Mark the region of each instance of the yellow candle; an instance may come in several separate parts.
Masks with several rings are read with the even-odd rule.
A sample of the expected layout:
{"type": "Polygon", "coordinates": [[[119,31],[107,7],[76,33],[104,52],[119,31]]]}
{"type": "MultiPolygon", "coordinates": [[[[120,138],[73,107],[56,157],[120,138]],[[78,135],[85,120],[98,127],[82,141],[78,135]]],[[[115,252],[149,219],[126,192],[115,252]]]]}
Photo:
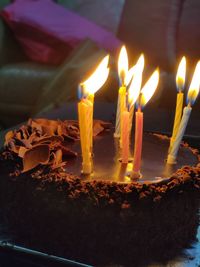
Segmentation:
{"type": "Polygon", "coordinates": [[[118,96],[117,111],[116,116],[115,131],[114,136],[115,138],[119,138],[120,137],[121,129],[121,111],[123,111],[125,106],[125,99],[126,91],[126,87],[122,86],[123,87],[120,87],[118,92],[118,96]]]}
{"type": "Polygon", "coordinates": [[[125,110],[126,106],[126,87],[122,86],[124,87],[122,87],[119,89],[120,103],[120,135],[121,137],[122,125],[122,115],[125,110]]]}
{"type": "Polygon", "coordinates": [[[90,128],[90,146],[91,152],[92,154],[93,146],[93,124],[94,108],[94,94],[89,94],[87,98],[91,103],[92,105],[92,111],[90,113],[90,118],[89,118],[91,130],[90,128]]]}
{"type": "Polygon", "coordinates": [[[183,104],[183,100],[184,94],[181,92],[180,91],[177,95],[176,109],[174,123],[172,136],[170,142],[170,150],[172,146],[177,134],[181,120],[182,114],[183,104]]]}
{"type": "Polygon", "coordinates": [[[184,96],[182,92],[184,89],[185,80],[186,70],[186,58],[184,57],[183,56],[178,67],[176,78],[176,84],[178,91],[176,104],[176,108],[174,122],[172,136],[170,142],[170,146],[169,151],[170,151],[173,145],[173,143],[177,135],[181,120],[182,115],[183,103],[183,98],[184,96]]]}
{"type": "Polygon", "coordinates": [[[184,110],[180,125],[179,126],[177,134],[168,155],[167,162],[169,164],[175,164],[179,148],[186,129],[189,119],[192,109],[192,105],[193,105],[199,93],[200,85],[200,61],[198,61],[193,76],[188,92],[187,98],[188,104],[184,109],[184,110]]]}
{"type": "Polygon", "coordinates": [[[91,139],[90,138],[90,123],[88,123],[88,118],[92,117],[91,116],[90,114],[92,110],[92,105],[89,101],[85,102],[84,100],[81,100],[78,104],[79,123],[80,131],[80,136],[82,155],[83,160],[82,165],[82,170],[84,174],[90,174],[92,171],[91,155],[90,146],[91,139]]]}
{"type": "Polygon", "coordinates": [[[108,78],[109,70],[108,66],[109,56],[106,56],[100,63],[92,75],[86,80],[79,85],[78,94],[81,100],[78,104],[79,128],[80,126],[80,136],[82,155],[83,160],[82,163],[82,170],[84,174],[90,174],[92,170],[92,163],[91,159],[93,142],[93,116],[94,96],[95,92],[100,89],[108,78]]]}
{"type": "Polygon", "coordinates": [[[121,87],[119,88],[118,95],[118,100],[116,116],[116,120],[114,137],[119,138],[120,138],[121,132],[121,124],[122,114],[125,108],[126,100],[126,78],[128,71],[128,57],[127,52],[125,46],[122,46],[122,47],[120,51],[118,62],[118,73],[120,80],[121,87]]]}
{"type": "Polygon", "coordinates": [[[94,104],[94,94],[89,94],[87,98],[90,102],[91,101],[92,104],[94,104]]]}
{"type": "Polygon", "coordinates": [[[122,132],[121,136],[122,140],[122,163],[128,163],[129,155],[129,112],[125,110],[122,115],[122,132]]]}

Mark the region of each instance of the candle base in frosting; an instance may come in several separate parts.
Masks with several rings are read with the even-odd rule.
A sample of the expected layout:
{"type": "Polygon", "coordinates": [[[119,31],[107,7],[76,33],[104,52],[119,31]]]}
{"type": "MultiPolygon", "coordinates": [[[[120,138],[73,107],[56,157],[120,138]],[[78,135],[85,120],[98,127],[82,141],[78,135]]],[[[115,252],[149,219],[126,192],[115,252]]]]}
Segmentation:
{"type": "Polygon", "coordinates": [[[167,164],[177,164],[176,157],[174,157],[174,156],[169,154],[167,160],[167,164]]]}
{"type": "Polygon", "coordinates": [[[92,163],[90,162],[88,163],[82,163],[82,174],[86,174],[85,175],[93,173],[92,172],[92,163]]]}
{"type": "Polygon", "coordinates": [[[133,180],[138,180],[142,178],[142,175],[140,171],[132,171],[130,174],[130,175],[131,180],[135,181],[133,180]]]}

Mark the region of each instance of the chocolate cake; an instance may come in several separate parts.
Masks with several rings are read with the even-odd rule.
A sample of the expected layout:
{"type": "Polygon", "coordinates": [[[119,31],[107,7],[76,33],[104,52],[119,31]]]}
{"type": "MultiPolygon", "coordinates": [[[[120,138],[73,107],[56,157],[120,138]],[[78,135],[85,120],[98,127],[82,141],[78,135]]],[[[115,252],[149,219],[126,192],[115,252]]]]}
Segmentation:
{"type": "Polygon", "coordinates": [[[165,161],[169,144],[169,138],[165,136],[147,133],[144,134],[142,173],[143,178],[132,182],[126,171],[131,167],[131,152],[129,165],[121,164],[119,146],[113,136],[113,130],[111,125],[102,121],[94,121],[94,171],[92,175],[86,176],[81,175],[81,161],[79,135],[79,129],[76,121],[53,121],[41,119],[31,120],[25,125],[18,129],[6,134],[4,148],[1,154],[0,205],[3,223],[8,226],[13,241],[35,249],[91,264],[98,266],[111,266],[115,264],[126,266],[143,266],[155,262],[164,262],[178,255],[195,240],[199,219],[198,213],[200,181],[200,168],[198,151],[183,143],[180,151],[178,164],[172,167],[168,166],[165,161]]]}

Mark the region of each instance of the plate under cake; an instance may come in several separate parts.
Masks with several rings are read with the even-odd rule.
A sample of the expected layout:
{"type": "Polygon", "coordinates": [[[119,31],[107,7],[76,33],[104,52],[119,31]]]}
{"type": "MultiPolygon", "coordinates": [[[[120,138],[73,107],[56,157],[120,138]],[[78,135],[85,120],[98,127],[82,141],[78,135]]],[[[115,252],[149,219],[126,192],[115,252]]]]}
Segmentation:
{"type": "MultiPolygon", "coordinates": [[[[161,262],[166,261],[178,255],[195,240],[199,219],[198,211],[200,180],[200,171],[198,151],[185,144],[181,147],[178,160],[178,164],[172,167],[167,165],[165,161],[170,140],[166,136],[144,133],[142,172],[143,178],[138,181],[133,181],[127,176],[127,172],[132,166],[131,161],[127,166],[120,163],[120,153],[117,142],[113,137],[113,132],[111,128],[96,136],[94,140],[94,171],[92,175],[85,177],[81,175],[81,160],[79,139],[71,143],[69,136],[61,139],[70,150],[78,153],[77,157],[72,159],[68,157],[66,165],[59,161],[59,166],[44,163],[39,165],[27,172],[20,172],[24,167],[22,163],[22,158],[18,157],[17,153],[13,153],[7,145],[1,155],[0,206],[2,217],[2,222],[8,226],[13,241],[42,251],[101,266],[116,264],[120,264],[124,266],[142,266],[152,262],[161,262]]],[[[38,127],[30,127],[29,123],[28,135],[30,136],[38,127]]],[[[57,129],[50,134],[55,136],[62,135],[57,129]]],[[[14,142],[18,145],[15,131],[14,142]]],[[[56,149],[62,146],[54,146],[54,155],[56,149]]],[[[52,146],[53,138],[48,144],[52,146]]]]}

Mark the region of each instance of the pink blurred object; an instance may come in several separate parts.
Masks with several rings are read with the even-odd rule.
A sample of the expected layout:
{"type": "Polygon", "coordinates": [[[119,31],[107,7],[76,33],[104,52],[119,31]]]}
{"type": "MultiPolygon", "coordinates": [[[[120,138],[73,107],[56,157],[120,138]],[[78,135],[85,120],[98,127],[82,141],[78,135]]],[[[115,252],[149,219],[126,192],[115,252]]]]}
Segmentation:
{"type": "Polygon", "coordinates": [[[121,43],[113,34],[98,26],[86,19],[78,15],[55,3],[51,0],[15,0],[12,4],[8,5],[1,13],[1,15],[12,30],[29,58],[34,61],[51,64],[60,64],[77,44],[78,44],[87,37],[97,43],[97,45],[109,52],[115,52],[120,47],[121,43]]]}

